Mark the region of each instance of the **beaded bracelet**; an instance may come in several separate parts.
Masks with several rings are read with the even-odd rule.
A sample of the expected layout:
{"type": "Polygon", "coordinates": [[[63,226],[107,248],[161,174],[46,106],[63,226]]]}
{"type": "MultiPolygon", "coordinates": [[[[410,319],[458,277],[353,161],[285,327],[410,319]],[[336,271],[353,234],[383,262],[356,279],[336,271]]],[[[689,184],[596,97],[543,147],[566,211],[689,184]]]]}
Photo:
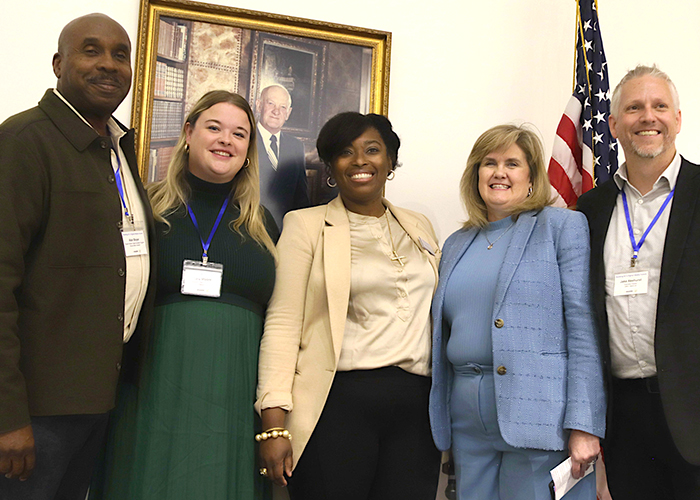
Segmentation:
{"type": "Polygon", "coordinates": [[[257,442],[264,441],[271,438],[274,439],[280,437],[286,438],[291,441],[292,440],[292,436],[287,429],[280,427],[275,427],[256,435],[255,439],[257,442]]]}

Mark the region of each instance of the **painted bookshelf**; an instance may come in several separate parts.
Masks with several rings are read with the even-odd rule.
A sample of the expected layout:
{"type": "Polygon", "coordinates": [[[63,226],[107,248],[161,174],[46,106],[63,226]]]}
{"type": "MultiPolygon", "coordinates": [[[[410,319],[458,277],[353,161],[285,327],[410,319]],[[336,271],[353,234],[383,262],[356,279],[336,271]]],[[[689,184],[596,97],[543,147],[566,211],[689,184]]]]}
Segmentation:
{"type": "Polygon", "coordinates": [[[185,20],[162,17],[159,22],[157,53],[154,77],[154,93],[152,114],[148,182],[160,181],[164,177],[184,120],[184,106],[192,23],[185,20]]]}

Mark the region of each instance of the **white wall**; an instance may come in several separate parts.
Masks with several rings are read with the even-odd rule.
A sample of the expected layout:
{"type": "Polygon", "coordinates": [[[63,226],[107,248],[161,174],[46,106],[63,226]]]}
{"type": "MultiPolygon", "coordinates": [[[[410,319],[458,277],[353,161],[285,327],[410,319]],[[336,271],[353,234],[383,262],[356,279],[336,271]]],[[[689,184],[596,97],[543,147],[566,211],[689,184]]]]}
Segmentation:
{"type": "MultiPolygon", "coordinates": [[[[575,18],[575,0],[491,0],[487,2],[456,0],[354,0],[350,2],[330,2],[326,0],[218,0],[220,4],[389,31],[393,34],[389,115],[403,142],[399,157],[403,165],[387,188],[387,196],[396,204],[422,211],[431,218],[441,241],[454,231],[465,216],[458,197],[458,182],[473,142],[487,127],[506,122],[531,122],[541,131],[547,153],[551,150],[553,135],[571,91],[575,18]]],[[[650,0],[599,0],[599,16],[613,86],[627,70],[639,63],[658,63],[674,80],[680,92],[684,123],[677,142],[679,150],[691,160],[700,161],[700,95],[696,90],[700,77],[697,51],[700,46],[700,3],[693,0],[666,0],[663,4],[650,0]]],[[[0,66],[3,76],[0,80],[0,120],[36,104],[46,88],[56,84],[50,65],[60,30],[69,20],[92,11],[104,12],[123,24],[135,45],[137,37],[138,0],[93,0],[88,3],[75,0],[35,0],[5,3],[4,27],[0,31],[0,66]]],[[[115,113],[120,120],[130,122],[131,95],[115,113]]]]}

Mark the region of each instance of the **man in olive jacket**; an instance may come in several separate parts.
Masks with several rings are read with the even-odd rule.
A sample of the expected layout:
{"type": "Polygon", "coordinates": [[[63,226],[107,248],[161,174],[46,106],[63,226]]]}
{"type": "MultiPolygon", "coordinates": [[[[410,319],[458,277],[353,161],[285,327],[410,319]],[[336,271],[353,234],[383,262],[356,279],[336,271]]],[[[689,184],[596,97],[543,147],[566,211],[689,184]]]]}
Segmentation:
{"type": "Polygon", "coordinates": [[[131,84],[130,43],[126,30],[107,16],[92,13],[71,22],[62,30],[52,64],[58,86],[47,91],[38,106],[12,117],[0,126],[0,359],[0,498],[43,500],[56,498],[83,500],[103,441],[109,412],[114,405],[116,389],[122,366],[124,344],[130,339],[129,351],[137,350],[145,324],[142,312],[149,283],[154,234],[152,213],[139,177],[134,146],[134,130],[127,130],[111,116],[127,94],[131,84]]]}

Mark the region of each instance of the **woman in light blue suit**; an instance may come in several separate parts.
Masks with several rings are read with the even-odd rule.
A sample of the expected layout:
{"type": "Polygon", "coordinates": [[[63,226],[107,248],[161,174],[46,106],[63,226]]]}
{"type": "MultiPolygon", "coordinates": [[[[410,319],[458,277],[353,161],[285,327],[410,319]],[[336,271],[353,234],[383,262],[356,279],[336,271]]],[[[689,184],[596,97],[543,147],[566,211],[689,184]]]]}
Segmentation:
{"type": "MultiPolygon", "coordinates": [[[[550,191],[541,143],[535,133],[522,127],[503,125],[488,130],[475,143],[461,181],[461,192],[469,217],[463,228],[449,237],[444,246],[438,287],[433,303],[433,376],[430,400],[430,417],[435,442],[440,450],[453,449],[459,500],[549,500],[550,470],[571,455],[573,477],[581,477],[599,453],[599,437],[604,437],[605,403],[601,364],[589,294],[589,243],[586,219],[577,212],[549,207],[550,191]]],[[[567,494],[566,499],[595,499],[595,474],[589,474],[567,494]]]]}

